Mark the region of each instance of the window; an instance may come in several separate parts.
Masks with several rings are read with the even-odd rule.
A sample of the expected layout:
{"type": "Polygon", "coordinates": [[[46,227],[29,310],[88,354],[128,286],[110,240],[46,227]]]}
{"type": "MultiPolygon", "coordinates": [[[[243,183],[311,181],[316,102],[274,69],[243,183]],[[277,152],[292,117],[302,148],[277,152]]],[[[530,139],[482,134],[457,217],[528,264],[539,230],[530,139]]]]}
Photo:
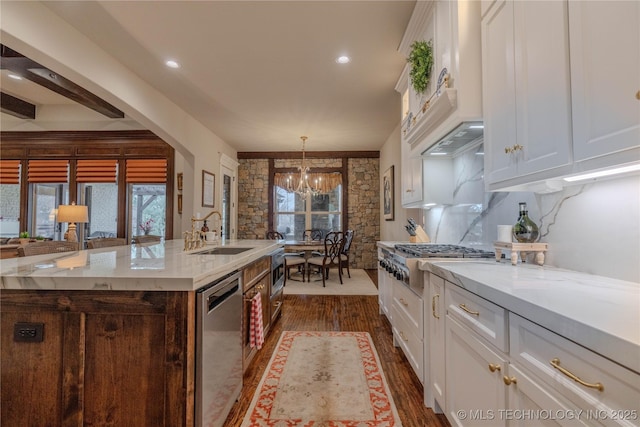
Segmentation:
{"type": "Polygon", "coordinates": [[[117,169],[118,163],[116,159],[93,160],[89,159],[78,159],[76,169],[76,180],[78,184],[78,204],[88,206],[89,222],[84,225],[86,239],[109,237],[117,237],[118,213],[118,202],[117,169]]]}
{"type": "Polygon", "coordinates": [[[32,236],[40,236],[57,240],[61,240],[66,229],[66,224],[59,224],[56,217],[58,206],[62,204],[69,204],[69,160],[28,160],[29,204],[28,230],[32,236]]]}
{"type": "Polygon", "coordinates": [[[20,231],[20,160],[0,160],[0,237],[4,238],[11,237],[16,237],[20,231]]]}
{"type": "Polygon", "coordinates": [[[167,159],[133,159],[126,162],[126,178],[128,185],[128,219],[128,236],[147,234],[165,236],[167,199],[166,194],[167,159]]]}
{"type": "Polygon", "coordinates": [[[321,229],[324,235],[331,231],[342,231],[342,185],[340,184],[323,194],[302,196],[278,185],[274,185],[274,228],[290,240],[301,238],[304,230],[309,229],[321,229]]]}

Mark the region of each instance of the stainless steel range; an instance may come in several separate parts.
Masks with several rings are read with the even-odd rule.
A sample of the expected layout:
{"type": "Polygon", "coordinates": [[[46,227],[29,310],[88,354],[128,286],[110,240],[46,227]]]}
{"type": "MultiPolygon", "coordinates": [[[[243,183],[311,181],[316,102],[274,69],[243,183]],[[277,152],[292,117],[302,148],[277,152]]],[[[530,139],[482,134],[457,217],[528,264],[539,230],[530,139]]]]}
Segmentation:
{"type": "Polygon", "coordinates": [[[383,256],[379,261],[381,267],[415,291],[421,293],[424,287],[423,272],[418,269],[418,262],[422,260],[429,259],[473,258],[495,258],[494,252],[485,250],[450,244],[430,244],[418,243],[410,244],[396,244],[394,253],[387,251],[382,252],[383,256]]]}

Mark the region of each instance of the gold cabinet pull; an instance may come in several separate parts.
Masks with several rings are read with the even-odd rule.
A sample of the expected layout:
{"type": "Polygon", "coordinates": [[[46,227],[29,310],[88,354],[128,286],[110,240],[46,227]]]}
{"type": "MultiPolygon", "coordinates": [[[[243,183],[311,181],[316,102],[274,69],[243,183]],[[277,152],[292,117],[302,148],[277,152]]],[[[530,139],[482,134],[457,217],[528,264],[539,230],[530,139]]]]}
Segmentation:
{"type": "Polygon", "coordinates": [[[512,377],[504,376],[503,379],[504,384],[508,386],[512,384],[517,384],[517,379],[516,377],[512,377]]]}
{"type": "Polygon", "coordinates": [[[488,366],[488,367],[491,372],[500,371],[501,371],[501,366],[498,364],[491,364],[491,362],[488,366]]]}
{"type": "Polygon", "coordinates": [[[408,303],[402,298],[400,298],[399,301],[400,302],[405,306],[408,306],[408,303]]]}
{"type": "Polygon", "coordinates": [[[571,372],[560,366],[560,360],[557,358],[555,358],[550,361],[550,363],[553,367],[561,372],[568,377],[582,385],[589,388],[594,388],[600,391],[604,391],[604,386],[600,383],[588,383],[582,380],[571,372]]]}
{"type": "Polygon", "coordinates": [[[473,311],[467,308],[465,304],[459,304],[459,307],[464,311],[472,315],[478,316],[481,314],[477,311],[473,311]]]}
{"type": "Polygon", "coordinates": [[[432,297],[432,314],[434,318],[439,319],[440,317],[436,312],[436,298],[439,298],[439,294],[437,294],[432,297]]]}
{"type": "Polygon", "coordinates": [[[403,341],[408,342],[408,338],[406,338],[403,332],[404,331],[399,331],[399,335],[400,335],[403,341]]]}
{"type": "Polygon", "coordinates": [[[640,100],[640,89],[638,92],[637,91],[635,96],[637,100],[640,100]]]}
{"type": "Polygon", "coordinates": [[[504,148],[505,153],[508,154],[515,153],[515,152],[523,150],[524,147],[522,145],[518,144],[514,144],[513,146],[504,148]]]}
{"type": "Polygon", "coordinates": [[[265,288],[265,285],[261,284],[263,285],[260,285],[256,286],[257,291],[258,290],[261,290],[265,288]]]}

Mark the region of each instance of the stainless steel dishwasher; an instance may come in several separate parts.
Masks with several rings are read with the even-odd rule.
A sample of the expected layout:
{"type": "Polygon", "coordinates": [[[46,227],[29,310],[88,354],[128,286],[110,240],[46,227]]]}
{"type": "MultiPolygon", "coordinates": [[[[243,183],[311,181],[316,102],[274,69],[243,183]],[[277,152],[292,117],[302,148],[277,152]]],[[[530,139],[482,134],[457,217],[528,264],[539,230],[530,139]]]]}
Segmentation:
{"type": "Polygon", "coordinates": [[[235,271],[197,291],[196,300],[197,304],[196,311],[197,318],[196,331],[196,375],[195,379],[196,395],[195,407],[196,413],[196,427],[215,427],[222,426],[230,410],[240,393],[242,386],[242,337],[241,333],[242,299],[241,272],[235,271]]]}

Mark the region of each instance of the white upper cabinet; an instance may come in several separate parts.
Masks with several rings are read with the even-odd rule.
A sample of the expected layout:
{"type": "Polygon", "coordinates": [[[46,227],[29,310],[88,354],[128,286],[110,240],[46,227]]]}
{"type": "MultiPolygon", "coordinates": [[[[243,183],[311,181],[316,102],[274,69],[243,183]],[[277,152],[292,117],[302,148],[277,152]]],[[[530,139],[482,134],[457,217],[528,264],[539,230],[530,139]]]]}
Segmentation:
{"type": "Polygon", "coordinates": [[[423,197],[423,159],[416,156],[412,157],[410,148],[408,144],[402,144],[401,149],[401,189],[402,193],[401,198],[402,207],[415,207],[421,205],[423,197]]]}
{"type": "Polygon", "coordinates": [[[560,189],[560,178],[573,174],[640,161],[640,1],[527,1],[498,0],[483,3],[482,34],[483,102],[485,128],[485,183],[488,191],[506,190],[551,191],[560,189]]]}
{"type": "Polygon", "coordinates": [[[572,149],[568,14],[567,2],[497,1],[484,17],[482,23],[482,50],[485,135],[485,178],[488,189],[493,190],[531,181],[534,175],[536,180],[567,171],[566,167],[570,165],[572,149]]]}
{"type": "Polygon", "coordinates": [[[579,162],[612,153],[619,153],[635,148],[635,152],[626,152],[627,161],[639,160],[638,147],[640,143],[640,1],[570,1],[569,6],[573,121],[575,162],[579,162]]]}

